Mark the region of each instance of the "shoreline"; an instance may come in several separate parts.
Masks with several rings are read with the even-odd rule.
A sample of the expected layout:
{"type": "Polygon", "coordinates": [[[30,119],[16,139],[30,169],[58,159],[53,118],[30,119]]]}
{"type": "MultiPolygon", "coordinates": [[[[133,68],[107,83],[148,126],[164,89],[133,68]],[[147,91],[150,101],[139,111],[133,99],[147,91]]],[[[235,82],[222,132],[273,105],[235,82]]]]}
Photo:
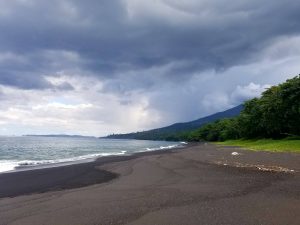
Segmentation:
{"type": "Polygon", "coordinates": [[[20,196],[47,192],[50,191],[55,191],[78,188],[96,184],[108,182],[118,177],[120,175],[104,170],[98,169],[96,168],[105,164],[110,163],[126,161],[145,156],[162,154],[166,154],[171,152],[185,149],[195,145],[191,143],[181,147],[177,147],[169,149],[158,150],[139,152],[129,155],[115,155],[99,157],[96,158],[91,161],[81,162],[83,161],[75,161],[68,163],[59,163],[51,165],[45,165],[28,167],[0,173],[0,183],[4,183],[6,185],[0,185],[0,199],[8,197],[10,198],[20,196]]]}
{"type": "Polygon", "coordinates": [[[211,144],[199,143],[182,149],[157,151],[140,153],[130,156],[121,156],[103,157],[94,162],[81,164],[0,175],[0,189],[0,224],[13,225],[36,225],[71,224],[75,225],[104,224],[128,224],[132,225],[149,224],[163,225],[168,224],[178,225],[187,224],[195,225],[202,224],[223,224],[238,225],[242,224],[281,225],[297,225],[300,220],[299,212],[300,208],[300,154],[283,154],[247,151],[236,148],[221,148],[211,144]],[[278,170],[278,168],[286,168],[295,172],[289,172],[278,170]],[[262,170],[258,168],[273,168],[270,170],[262,170]]]}
{"type": "MultiPolygon", "coordinates": [[[[37,164],[18,164],[16,160],[17,165],[12,169],[8,170],[0,171],[0,176],[1,174],[12,173],[16,173],[26,171],[36,170],[43,169],[47,169],[56,167],[60,167],[72,165],[88,163],[98,161],[98,160],[106,157],[119,156],[129,156],[134,155],[140,153],[144,154],[142,153],[157,151],[165,151],[169,150],[185,148],[192,145],[192,144],[184,142],[178,142],[177,145],[168,146],[164,147],[165,146],[155,149],[147,149],[135,152],[129,153],[125,152],[127,151],[123,151],[120,153],[111,153],[113,154],[106,153],[102,153],[106,155],[102,155],[101,153],[97,154],[100,156],[86,157],[90,155],[77,156],[79,157],[73,157],[79,159],[72,160],[70,157],[70,160],[66,159],[40,160],[43,161],[49,161],[49,163],[40,163],[37,160],[37,164]],[[50,162],[50,161],[54,161],[55,162],[50,162]]],[[[23,160],[26,161],[28,160],[23,160]]]]}
{"type": "MultiPolygon", "coordinates": [[[[141,152],[137,152],[131,155],[114,155],[95,158],[93,161],[81,162],[75,162],[68,164],[57,164],[53,166],[45,165],[40,167],[17,170],[0,173],[0,182],[6,185],[0,185],[0,199],[8,197],[11,198],[24,195],[28,195],[53,191],[58,191],[79,188],[97,184],[105,183],[113,180],[119,177],[119,174],[108,171],[109,170],[99,169],[107,164],[111,164],[115,163],[128,161],[143,157],[167,154],[183,151],[205,145],[212,145],[214,144],[202,143],[188,143],[183,147],[179,147],[168,149],[141,152]]],[[[203,160],[205,163],[212,164],[219,167],[252,170],[257,170],[273,172],[283,172],[292,173],[300,171],[300,163],[299,166],[299,170],[294,169],[289,169],[282,165],[277,166],[271,165],[264,166],[260,163],[253,164],[245,162],[235,162],[234,157],[228,157],[228,159],[224,160],[224,154],[227,154],[225,150],[234,151],[240,151],[239,155],[243,155],[243,152],[248,152],[249,151],[238,147],[222,146],[215,146],[220,150],[219,154],[224,161],[210,158],[203,160]]],[[[261,152],[259,153],[269,155],[271,152],[261,152]]],[[[280,153],[283,154],[294,154],[292,153],[280,153]]]]}

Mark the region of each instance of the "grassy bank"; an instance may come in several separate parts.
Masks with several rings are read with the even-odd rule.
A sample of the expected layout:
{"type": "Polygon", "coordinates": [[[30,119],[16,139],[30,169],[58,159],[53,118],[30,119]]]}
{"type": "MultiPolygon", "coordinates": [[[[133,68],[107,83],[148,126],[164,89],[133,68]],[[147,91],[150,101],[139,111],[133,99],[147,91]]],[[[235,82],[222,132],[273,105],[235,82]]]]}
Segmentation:
{"type": "Polygon", "coordinates": [[[265,139],[259,139],[257,140],[230,140],[222,142],[215,142],[219,145],[224,146],[237,146],[251,150],[260,151],[282,152],[295,152],[300,153],[300,140],[289,140],[285,139],[281,140],[265,139]]]}

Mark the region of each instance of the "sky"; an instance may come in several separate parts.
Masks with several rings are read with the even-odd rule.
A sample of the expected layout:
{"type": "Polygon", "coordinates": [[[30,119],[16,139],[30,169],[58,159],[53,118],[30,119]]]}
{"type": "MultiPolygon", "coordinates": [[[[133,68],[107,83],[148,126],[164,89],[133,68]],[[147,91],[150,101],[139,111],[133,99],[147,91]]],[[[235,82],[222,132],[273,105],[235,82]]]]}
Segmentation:
{"type": "Polygon", "coordinates": [[[74,134],[100,136],[115,133],[121,133],[151,129],[183,121],[189,121],[236,106],[248,99],[259,96],[267,88],[282,82],[299,74],[300,60],[300,1],[290,0],[184,0],[116,0],[112,1],[96,0],[0,0],[0,135],[47,134],[74,134]]]}

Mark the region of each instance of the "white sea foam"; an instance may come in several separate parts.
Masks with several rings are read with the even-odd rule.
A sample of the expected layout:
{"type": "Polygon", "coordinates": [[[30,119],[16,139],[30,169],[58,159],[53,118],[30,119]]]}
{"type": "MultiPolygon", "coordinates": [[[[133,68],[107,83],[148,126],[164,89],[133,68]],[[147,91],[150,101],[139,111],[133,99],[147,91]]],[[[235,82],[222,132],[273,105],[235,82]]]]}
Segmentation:
{"type": "Polygon", "coordinates": [[[66,138],[46,137],[0,137],[0,172],[38,169],[48,167],[54,167],[69,164],[73,164],[92,161],[99,157],[115,155],[129,155],[138,152],[161,150],[165,150],[179,147],[183,147],[185,143],[176,142],[156,141],[119,140],[101,139],[66,138]]]}
{"type": "MultiPolygon", "coordinates": [[[[45,160],[18,160],[20,161],[12,160],[0,160],[0,173],[3,172],[7,172],[12,171],[18,168],[20,168],[24,169],[33,167],[38,166],[49,166],[57,164],[66,163],[78,162],[79,161],[93,160],[99,157],[123,155],[127,153],[127,151],[121,151],[117,152],[112,152],[102,153],[90,154],[74,157],[61,159],[45,160]]],[[[183,147],[182,143],[180,144],[176,144],[167,146],[163,146],[151,148],[146,148],[146,151],[154,151],[159,150],[172,149],[178,147],[183,147]]]]}
{"type": "Polygon", "coordinates": [[[62,159],[48,160],[23,160],[19,161],[7,160],[0,160],[0,172],[5,172],[12,171],[17,168],[34,167],[34,166],[47,165],[73,162],[87,160],[91,160],[95,159],[99,157],[109,156],[118,155],[122,155],[126,154],[127,151],[122,151],[118,152],[104,153],[95,154],[91,154],[80,156],[62,159]]]}
{"type": "Polygon", "coordinates": [[[61,163],[77,161],[92,159],[94,159],[98,157],[101,157],[115,155],[123,155],[128,151],[122,151],[120,152],[102,153],[95,154],[91,154],[80,156],[69,158],[53,160],[40,160],[36,161],[32,160],[27,160],[21,161],[19,162],[19,166],[25,166],[45,164],[61,163]]]}
{"type": "Polygon", "coordinates": [[[18,166],[18,162],[14,161],[6,160],[0,160],[0,172],[11,171],[15,169],[15,167],[17,167],[18,166]]]}
{"type": "Polygon", "coordinates": [[[175,145],[163,146],[152,148],[146,148],[147,151],[154,151],[158,150],[171,149],[180,147],[184,147],[182,145],[176,144],[175,145]]]}

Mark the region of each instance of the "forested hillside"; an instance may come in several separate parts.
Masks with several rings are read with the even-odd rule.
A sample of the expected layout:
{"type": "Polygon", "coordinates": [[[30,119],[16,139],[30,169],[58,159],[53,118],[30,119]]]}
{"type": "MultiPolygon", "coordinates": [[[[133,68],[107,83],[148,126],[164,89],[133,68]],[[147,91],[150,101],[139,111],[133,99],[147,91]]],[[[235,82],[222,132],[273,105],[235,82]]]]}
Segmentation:
{"type": "Polygon", "coordinates": [[[196,130],[189,133],[184,139],[192,141],[199,141],[203,140],[212,141],[222,141],[232,139],[238,139],[269,138],[278,139],[287,137],[292,138],[298,138],[300,134],[300,75],[299,75],[277,86],[273,86],[265,91],[260,98],[255,98],[245,102],[244,104],[244,108],[239,116],[229,119],[218,120],[212,123],[207,124],[196,130]]]}
{"type": "Polygon", "coordinates": [[[277,139],[286,137],[295,138],[300,135],[300,75],[299,75],[277,86],[273,86],[265,91],[260,98],[255,98],[245,102],[245,103],[229,110],[193,121],[185,123],[178,123],[167,127],[141,132],[125,134],[110,135],[108,138],[144,139],[151,140],[168,140],[205,141],[219,141],[239,139],[268,138],[273,138],[277,139]]]}
{"type": "Polygon", "coordinates": [[[124,134],[116,134],[110,135],[105,138],[120,139],[129,139],[152,140],[182,140],[188,133],[197,129],[205,124],[215,121],[219,119],[230,118],[238,116],[244,106],[240,105],[225,111],[221,112],[205,117],[193,121],[182,123],[176,123],[172,125],[165,127],[146,131],[124,134]]]}

